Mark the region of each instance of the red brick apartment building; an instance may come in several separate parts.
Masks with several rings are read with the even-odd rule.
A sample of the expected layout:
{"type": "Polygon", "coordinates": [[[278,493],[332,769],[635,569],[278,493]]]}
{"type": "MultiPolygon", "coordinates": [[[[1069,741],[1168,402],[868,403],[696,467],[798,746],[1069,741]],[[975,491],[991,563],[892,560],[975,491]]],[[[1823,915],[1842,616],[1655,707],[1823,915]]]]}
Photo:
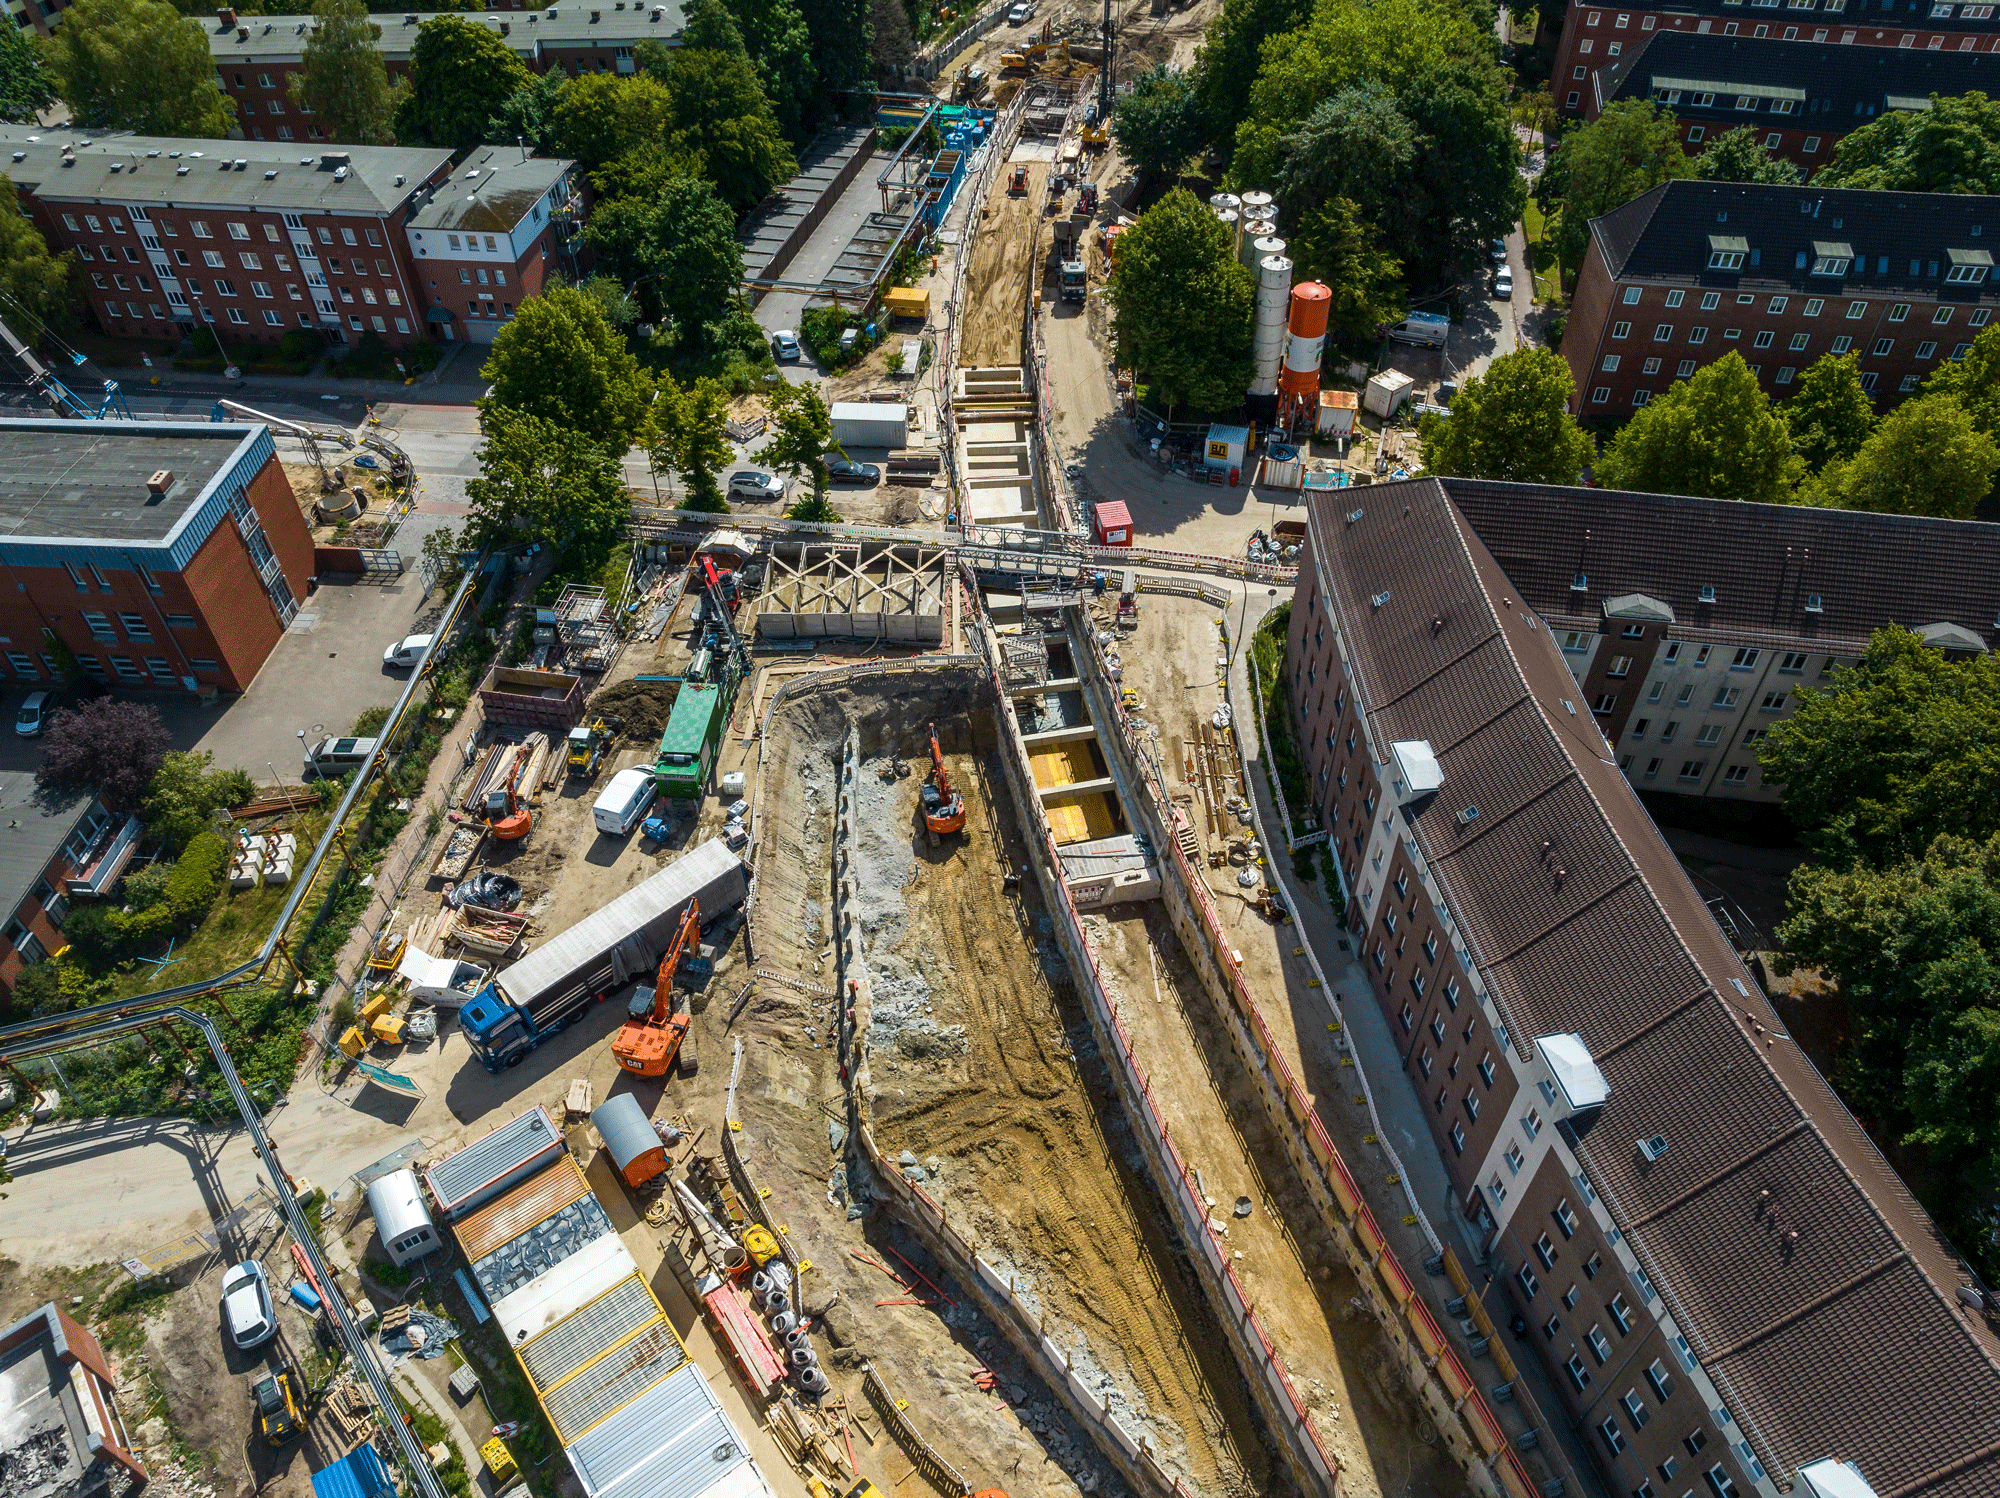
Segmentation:
{"type": "Polygon", "coordinates": [[[1820,45],[1662,31],[1592,74],[1585,116],[1594,121],[1612,101],[1653,99],[1668,108],[1678,120],[1683,147],[1693,156],[1727,130],[1749,125],[1765,149],[1811,170],[1828,163],[1839,139],[1891,110],[1927,110],[1931,96],[1953,97],[1976,91],[2000,94],[2000,55],[1820,45]]]}
{"type": "Polygon", "coordinates": [[[1559,114],[1582,118],[1590,95],[1590,73],[1622,57],[1655,31],[1932,51],[1989,52],[2000,46],[2000,17],[1992,3],[1965,4],[1950,0],[1782,0],[1665,0],[1653,5],[1569,5],[1565,13],[1550,82],[1559,114]]]}
{"type": "MultiPolygon", "coordinates": [[[[1711,917],[1620,770],[1565,659],[1561,632],[1537,613],[1454,496],[1482,486],[1422,479],[1316,497],[1290,618],[1292,690],[1365,969],[1495,1285],[1488,1307],[1513,1306],[1612,1493],[1647,1498],[1793,1493],[1967,1498],[2000,1492],[2000,1325],[1988,1296],[1795,1043],[1711,917]]],[[[1528,512],[1542,490],[1500,485],[1528,512]]],[[[1590,490],[1589,503],[1615,507],[1627,497],[1590,490]]]]}
{"type": "Polygon", "coordinates": [[[8,1492],[15,1498],[130,1498],[146,1486],[149,1474],[134,1455],[115,1397],[115,1381],[110,1365],[94,1336],[51,1302],[0,1332],[0,1461],[0,1469],[14,1478],[8,1492]]]}
{"type": "Polygon", "coordinates": [[[526,156],[516,148],[483,148],[455,169],[448,150],[358,146],[326,151],[289,141],[183,140],[0,125],[0,146],[24,208],[54,248],[77,253],[100,327],[113,336],[168,340],[208,324],[230,342],[274,342],[293,327],[314,330],[339,345],[372,330],[393,345],[407,345],[423,334],[488,343],[519,304],[541,288],[552,263],[574,273],[583,202],[573,162],[526,156]]]}
{"type": "MultiPolygon", "coordinates": [[[[489,2],[485,12],[379,14],[374,18],[381,31],[379,46],[391,79],[406,78],[417,33],[421,25],[444,13],[494,30],[534,73],[635,73],[637,43],[649,39],[677,47],[685,25],[680,1],[645,3],[601,3],[522,9],[489,2]]],[[[243,134],[258,140],[274,119],[287,119],[310,140],[311,120],[290,102],[286,79],[301,68],[304,48],[315,27],[310,16],[257,16],[222,8],[214,21],[192,19],[205,31],[223,91],[237,101],[243,134]]]]}
{"type": "Polygon", "coordinates": [[[1990,196],[1876,192],[1681,180],[1663,184],[1593,222],[1561,349],[1577,386],[1574,409],[1583,414],[1624,414],[1728,351],[1740,352],[1772,397],[1788,395],[1798,372],[1825,353],[1861,355],[1862,383],[1879,402],[1911,393],[1943,361],[1961,358],[2000,302],[1988,226],[2000,237],[2000,200],[1990,196]]]}

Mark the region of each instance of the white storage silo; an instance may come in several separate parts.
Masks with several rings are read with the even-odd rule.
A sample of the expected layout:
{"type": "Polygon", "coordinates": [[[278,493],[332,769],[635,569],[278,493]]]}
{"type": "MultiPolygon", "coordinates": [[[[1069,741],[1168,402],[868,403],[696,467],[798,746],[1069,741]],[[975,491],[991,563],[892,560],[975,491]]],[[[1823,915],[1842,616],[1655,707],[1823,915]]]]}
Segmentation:
{"type": "Polygon", "coordinates": [[[1253,375],[1249,393],[1254,396],[1275,395],[1287,336],[1287,322],[1293,267],[1292,262],[1281,253],[1264,257],[1258,264],[1258,284],[1253,339],[1253,375]]]}
{"type": "Polygon", "coordinates": [[[1238,246],[1240,262],[1255,273],[1263,256],[1256,249],[1257,241],[1276,237],[1276,224],[1270,220],[1248,218],[1247,209],[1238,246]]]}
{"type": "Polygon", "coordinates": [[[1276,219],[1274,197],[1268,192],[1260,190],[1252,190],[1241,195],[1240,207],[1246,219],[1276,219]]]}

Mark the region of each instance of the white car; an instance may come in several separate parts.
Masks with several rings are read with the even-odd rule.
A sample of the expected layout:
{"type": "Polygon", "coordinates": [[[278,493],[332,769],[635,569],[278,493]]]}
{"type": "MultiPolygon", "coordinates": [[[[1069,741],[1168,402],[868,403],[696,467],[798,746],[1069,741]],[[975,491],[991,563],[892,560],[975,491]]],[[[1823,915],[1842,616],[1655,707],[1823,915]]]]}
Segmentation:
{"type": "Polygon", "coordinates": [[[1511,300],[1513,292],[1511,266],[1503,265],[1496,271],[1493,281],[1493,297],[1499,300],[1511,300]]]}
{"type": "Polygon", "coordinates": [[[257,1261],[246,1261],[233,1267],[224,1275],[221,1288],[223,1315],[233,1344],[239,1349],[248,1349],[260,1345],[275,1335],[277,1328],[267,1272],[257,1261]]]}
{"type": "Polygon", "coordinates": [[[789,362],[799,360],[803,355],[794,330],[782,329],[773,332],[771,336],[771,345],[774,357],[779,360],[789,362]]]}
{"type": "Polygon", "coordinates": [[[45,690],[32,692],[23,703],[17,714],[15,729],[18,736],[31,737],[40,735],[46,728],[55,693],[45,690]]]}
{"type": "Polygon", "coordinates": [[[730,474],[727,484],[727,497],[730,501],[765,502],[781,501],[785,496],[786,488],[783,478],[755,470],[740,470],[730,474]]]}
{"type": "Polygon", "coordinates": [[[386,669],[406,668],[414,666],[431,646],[435,638],[434,634],[413,634],[386,648],[383,655],[383,664],[386,669]]]}

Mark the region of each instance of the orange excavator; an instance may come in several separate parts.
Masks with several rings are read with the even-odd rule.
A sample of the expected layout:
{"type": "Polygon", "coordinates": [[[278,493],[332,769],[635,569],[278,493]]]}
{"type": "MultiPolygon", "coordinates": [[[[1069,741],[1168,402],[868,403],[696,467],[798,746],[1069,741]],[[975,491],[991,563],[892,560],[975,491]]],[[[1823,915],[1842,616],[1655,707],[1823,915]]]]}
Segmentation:
{"type": "Polygon", "coordinates": [[[527,837],[532,825],[532,813],[519,797],[519,782],[531,752],[525,745],[517,750],[504,786],[494,788],[487,793],[487,824],[494,838],[504,841],[516,841],[527,837]]]}
{"type": "Polygon", "coordinates": [[[664,1077],[674,1065],[691,1022],[688,1013],[675,1011],[674,984],[683,967],[704,977],[713,967],[699,953],[700,919],[698,901],[691,899],[683,911],[674,936],[661,959],[653,991],[638,990],[628,1009],[628,1019],[613,1039],[612,1052],[621,1069],[646,1078],[664,1077]]]}
{"type": "Polygon", "coordinates": [[[930,750],[933,762],[932,774],[922,788],[921,796],[924,818],[931,846],[937,847],[941,836],[960,832],[965,824],[966,811],[963,796],[951,784],[939,744],[935,724],[930,726],[930,750]]]}

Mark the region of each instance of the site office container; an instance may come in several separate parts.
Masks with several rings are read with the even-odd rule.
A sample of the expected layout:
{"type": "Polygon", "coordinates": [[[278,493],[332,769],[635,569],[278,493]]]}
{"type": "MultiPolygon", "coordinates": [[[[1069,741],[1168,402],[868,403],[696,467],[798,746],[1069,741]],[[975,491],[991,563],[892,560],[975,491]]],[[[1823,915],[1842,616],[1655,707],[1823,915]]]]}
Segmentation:
{"type": "Polygon", "coordinates": [[[438,1162],[427,1172],[424,1180],[440,1216],[449,1222],[463,1218],[547,1165],[565,1150],[563,1138],[546,1109],[538,1105],[509,1123],[438,1162]]]}
{"type": "Polygon", "coordinates": [[[682,685],[668,724],[658,744],[654,774],[662,794],[682,799],[699,799],[704,793],[732,696],[726,686],[704,686],[689,682],[682,685]]]}

